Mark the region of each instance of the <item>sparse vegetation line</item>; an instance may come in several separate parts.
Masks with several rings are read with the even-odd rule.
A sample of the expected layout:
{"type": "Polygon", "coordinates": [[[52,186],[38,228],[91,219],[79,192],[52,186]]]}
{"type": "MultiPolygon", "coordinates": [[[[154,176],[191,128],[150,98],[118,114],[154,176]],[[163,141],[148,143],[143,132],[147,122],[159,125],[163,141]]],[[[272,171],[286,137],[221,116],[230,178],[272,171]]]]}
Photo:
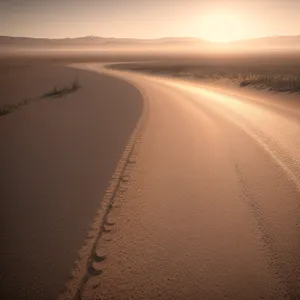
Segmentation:
{"type": "Polygon", "coordinates": [[[19,102],[20,103],[14,104],[5,105],[1,107],[0,108],[0,116],[2,116],[8,114],[17,110],[18,109],[22,108],[22,107],[27,105],[32,101],[34,101],[31,99],[25,99],[19,102]]]}
{"type": "Polygon", "coordinates": [[[78,80],[74,80],[71,86],[67,87],[65,87],[58,89],[55,85],[54,88],[50,91],[48,92],[43,95],[42,94],[42,98],[56,98],[64,96],[70,93],[74,92],[80,88],[80,84],[79,84],[78,80]]]}
{"type": "Polygon", "coordinates": [[[271,91],[295,93],[300,93],[300,66],[294,65],[266,65],[243,63],[230,62],[226,64],[221,64],[203,63],[194,65],[188,64],[170,64],[166,65],[160,64],[126,64],[110,65],[111,68],[121,69],[152,74],[176,77],[196,79],[202,80],[207,79],[215,80],[228,79],[239,84],[240,87],[252,86],[257,89],[267,89],[271,91]]]}
{"type": "Polygon", "coordinates": [[[72,82],[71,86],[64,87],[59,89],[55,86],[52,90],[46,93],[39,97],[30,99],[25,99],[21,101],[16,104],[10,104],[0,107],[0,117],[11,113],[15,111],[24,107],[25,106],[30,104],[31,102],[45,98],[57,98],[65,96],[76,91],[81,87],[77,79],[72,82]]]}

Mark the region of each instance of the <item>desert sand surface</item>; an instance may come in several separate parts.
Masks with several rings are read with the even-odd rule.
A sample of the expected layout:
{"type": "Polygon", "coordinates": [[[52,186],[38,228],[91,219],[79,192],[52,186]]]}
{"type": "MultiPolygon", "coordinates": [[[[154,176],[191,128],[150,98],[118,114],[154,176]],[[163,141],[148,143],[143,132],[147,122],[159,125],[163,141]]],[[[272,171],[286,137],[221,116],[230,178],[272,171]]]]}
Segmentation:
{"type": "MultiPolygon", "coordinates": [[[[215,299],[247,300],[258,299],[300,299],[300,227],[299,223],[300,207],[300,104],[289,111],[278,105],[266,104],[246,96],[225,94],[200,87],[188,82],[182,82],[145,75],[110,70],[106,73],[132,83],[142,92],[145,102],[143,117],[144,125],[133,149],[133,157],[126,170],[126,180],[120,182],[108,215],[109,221],[98,239],[95,251],[104,261],[93,261],[93,268],[101,273],[94,272],[80,288],[81,299],[148,299],[215,299]]],[[[80,67],[102,73],[102,68],[94,64],[80,67]]],[[[272,101],[272,94],[262,101],[272,101]]]]}
{"type": "Polygon", "coordinates": [[[136,125],[143,107],[143,100],[140,93],[126,82],[103,75],[52,64],[39,60],[23,58],[19,60],[4,60],[1,65],[0,82],[0,93],[1,105],[16,103],[26,98],[38,100],[0,119],[0,131],[1,147],[0,151],[1,179],[1,299],[13,300],[34,299],[54,300],[63,288],[86,237],[95,213],[99,206],[119,158],[133,129],[136,125]],[[55,86],[60,87],[71,84],[76,77],[82,88],[63,97],[40,99],[38,98],[55,86]]]}

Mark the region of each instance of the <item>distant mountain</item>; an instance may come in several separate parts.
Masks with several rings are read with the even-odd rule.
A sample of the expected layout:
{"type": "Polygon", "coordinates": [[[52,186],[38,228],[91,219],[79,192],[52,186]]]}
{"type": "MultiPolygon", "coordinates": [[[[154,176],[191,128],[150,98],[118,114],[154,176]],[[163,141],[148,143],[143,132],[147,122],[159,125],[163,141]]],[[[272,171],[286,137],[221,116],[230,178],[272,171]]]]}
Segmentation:
{"type": "Polygon", "coordinates": [[[196,38],[176,37],[170,37],[155,39],[114,38],[106,38],[94,36],[90,36],[74,38],[53,39],[41,38],[18,37],[0,36],[0,49],[11,50],[34,50],[53,49],[57,50],[62,49],[94,49],[94,50],[126,47],[127,48],[142,47],[146,49],[148,48],[169,49],[207,49],[212,48],[216,49],[220,48],[245,49],[280,49],[295,48],[300,49],[300,35],[298,36],[277,36],[242,40],[223,44],[219,43],[215,43],[196,38]]]}
{"type": "Polygon", "coordinates": [[[210,44],[210,42],[195,38],[172,38],[150,39],[117,38],[105,38],[93,36],[80,37],[76,38],[51,39],[41,38],[16,37],[4,36],[0,36],[0,47],[17,48],[33,48],[38,47],[39,49],[44,48],[53,48],[62,47],[67,48],[80,47],[95,48],[112,47],[125,46],[129,47],[140,46],[154,46],[158,47],[163,46],[182,46],[187,47],[192,45],[194,46],[196,45],[201,46],[210,44]]]}

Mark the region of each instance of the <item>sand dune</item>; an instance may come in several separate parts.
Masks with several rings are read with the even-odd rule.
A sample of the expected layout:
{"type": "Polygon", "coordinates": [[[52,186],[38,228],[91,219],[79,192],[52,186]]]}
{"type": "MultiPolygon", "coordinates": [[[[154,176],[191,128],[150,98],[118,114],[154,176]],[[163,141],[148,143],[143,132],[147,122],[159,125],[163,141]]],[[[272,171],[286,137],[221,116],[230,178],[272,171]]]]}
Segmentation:
{"type": "Polygon", "coordinates": [[[22,97],[37,98],[38,100],[0,119],[0,135],[3,142],[0,155],[2,192],[1,233],[4,241],[1,245],[1,292],[6,294],[5,299],[53,299],[60,293],[59,299],[71,299],[79,291],[83,299],[209,299],[251,300],[256,299],[298,299],[300,295],[299,207],[300,179],[299,101],[292,96],[279,95],[233,86],[204,85],[194,82],[104,69],[100,64],[77,64],[71,68],[50,64],[43,60],[23,59],[3,67],[1,74],[4,83],[1,87],[2,104],[18,102],[22,97]],[[77,77],[82,88],[64,97],[39,99],[40,95],[52,89],[54,85],[68,85],[77,77]],[[101,199],[107,199],[108,219],[95,219],[104,222],[97,237],[89,230],[95,214],[99,209],[101,199]],[[86,240],[91,245],[96,241],[96,247],[85,252],[79,258],[80,273],[72,265],[86,240]],[[124,148],[142,112],[142,121],[131,148],[124,148]],[[119,159],[125,152],[124,170],[111,178],[119,159]],[[108,185],[110,189],[108,198],[103,197],[108,185]],[[65,281],[68,287],[67,293],[62,292],[65,281]],[[67,276],[74,270],[72,277],[67,276]]]}
{"type": "MultiPolygon", "coordinates": [[[[81,286],[82,298],[86,300],[99,299],[217,299],[245,300],[250,299],[296,299],[300,297],[299,201],[300,187],[299,124],[300,105],[291,112],[271,102],[272,98],[256,101],[240,95],[228,95],[198,87],[194,84],[126,72],[107,71],[135,84],[147,101],[144,113],[144,127],[133,151],[133,161],[127,164],[126,181],[121,181],[116,196],[112,200],[112,207],[108,216],[109,223],[100,236],[95,252],[106,259],[92,263],[94,270],[103,271],[100,275],[90,273],[88,282],[81,286]]],[[[90,69],[97,71],[97,65],[91,65],[90,69]]]]}
{"type": "Polygon", "coordinates": [[[22,299],[53,300],[63,288],[86,237],[89,228],[121,154],[142,110],[143,101],[138,91],[125,82],[102,75],[49,64],[24,64],[10,68],[8,72],[1,72],[2,83],[1,88],[1,104],[14,103],[25,98],[37,97],[53,88],[54,85],[60,86],[68,85],[76,76],[82,88],[75,92],[64,97],[39,100],[0,119],[0,128],[1,148],[0,152],[1,178],[1,299],[13,300],[22,299]]]}

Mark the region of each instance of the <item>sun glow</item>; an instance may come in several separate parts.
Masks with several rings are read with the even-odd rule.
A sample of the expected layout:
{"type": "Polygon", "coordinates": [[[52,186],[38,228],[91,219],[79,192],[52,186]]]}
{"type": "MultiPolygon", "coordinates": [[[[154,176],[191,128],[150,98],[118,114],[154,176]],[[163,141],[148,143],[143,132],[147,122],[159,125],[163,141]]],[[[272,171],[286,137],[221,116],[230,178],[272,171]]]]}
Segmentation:
{"type": "Polygon", "coordinates": [[[214,12],[203,15],[200,21],[201,30],[202,32],[201,37],[208,40],[216,42],[227,42],[244,38],[245,33],[245,29],[244,20],[237,14],[232,13],[223,11],[214,12]]]}

